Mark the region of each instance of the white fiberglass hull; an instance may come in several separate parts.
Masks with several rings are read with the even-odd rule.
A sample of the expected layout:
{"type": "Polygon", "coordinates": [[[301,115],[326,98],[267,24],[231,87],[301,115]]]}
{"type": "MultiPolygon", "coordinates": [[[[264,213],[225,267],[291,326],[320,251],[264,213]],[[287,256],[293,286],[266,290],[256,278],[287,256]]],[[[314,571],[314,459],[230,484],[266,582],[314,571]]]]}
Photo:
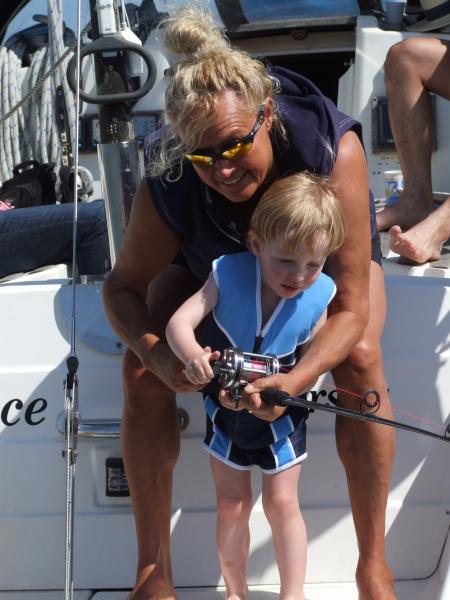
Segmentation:
{"type": "MultiPolygon", "coordinates": [[[[69,351],[69,334],[71,289],[66,280],[33,281],[26,278],[0,286],[2,344],[0,351],[2,386],[0,444],[0,503],[1,589],[0,600],[20,600],[14,590],[55,590],[63,588],[64,552],[65,468],[61,453],[64,441],[56,426],[64,401],[65,360],[69,351]]],[[[450,414],[450,353],[449,349],[450,279],[448,270],[422,269],[422,275],[411,276],[407,267],[385,263],[389,308],[383,342],[386,374],[397,419],[436,431],[428,422],[444,423],[450,414]],[[409,414],[420,416],[422,421],[411,418],[409,414]]],[[[399,598],[416,598],[411,590],[427,590],[419,599],[448,600],[449,568],[448,530],[450,521],[450,443],[400,430],[387,513],[386,543],[388,559],[398,582],[399,598]]],[[[335,451],[333,416],[315,411],[308,421],[308,457],[303,470],[299,494],[309,534],[308,595],[312,600],[329,597],[350,599],[356,593],[353,582],[357,551],[344,474],[335,451]]],[[[118,439],[80,439],[76,476],[74,578],[76,589],[120,589],[132,587],[136,556],[134,526],[129,497],[106,497],[106,459],[121,457],[118,439]]],[[[181,588],[209,587],[196,597],[214,598],[212,592],[221,582],[214,541],[215,501],[206,453],[200,448],[203,429],[202,401],[199,394],[180,394],[178,404],[189,412],[190,424],[182,434],[182,453],[175,472],[172,526],[172,550],[176,585],[181,588]]],[[[77,351],[79,362],[81,420],[120,420],[122,402],[120,364],[122,348],[106,322],[100,303],[100,284],[77,285],[77,351]]],[[[262,510],[259,494],[259,476],[255,473],[254,508],[251,521],[252,542],[248,581],[259,595],[279,584],[268,528],[262,510]]],[[[125,596],[102,593],[95,599],[115,600],[125,596]]],[[[192,591],[180,592],[180,598],[192,598],[192,591]]]]}

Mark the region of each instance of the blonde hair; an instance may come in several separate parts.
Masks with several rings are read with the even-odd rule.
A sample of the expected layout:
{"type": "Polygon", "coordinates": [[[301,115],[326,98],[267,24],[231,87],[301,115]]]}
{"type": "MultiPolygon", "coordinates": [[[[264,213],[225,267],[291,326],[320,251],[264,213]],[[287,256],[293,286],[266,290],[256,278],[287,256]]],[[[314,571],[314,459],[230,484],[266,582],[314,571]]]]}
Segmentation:
{"type": "MultiPolygon", "coordinates": [[[[169,127],[157,150],[150,158],[148,166],[148,174],[152,176],[160,176],[164,174],[169,181],[178,179],[181,175],[184,155],[199,147],[203,133],[212,124],[221,96],[227,91],[234,91],[243,102],[245,110],[256,115],[265,101],[279,90],[280,85],[277,79],[267,74],[265,65],[245,52],[232,48],[224,35],[215,23],[211,15],[192,8],[182,8],[173,16],[163,21],[163,43],[170,52],[180,57],[178,62],[170,69],[171,73],[166,92],[166,112],[169,122],[169,127]]],[[[284,130],[274,108],[274,125],[282,134],[284,130]]]]}
{"type": "Polygon", "coordinates": [[[304,172],[276,180],[264,194],[261,198],[251,218],[250,227],[261,241],[266,243],[276,241],[286,250],[295,252],[302,243],[306,244],[307,248],[312,251],[323,251],[327,257],[340,247],[344,241],[346,231],[344,215],[334,187],[327,178],[304,172]]]}

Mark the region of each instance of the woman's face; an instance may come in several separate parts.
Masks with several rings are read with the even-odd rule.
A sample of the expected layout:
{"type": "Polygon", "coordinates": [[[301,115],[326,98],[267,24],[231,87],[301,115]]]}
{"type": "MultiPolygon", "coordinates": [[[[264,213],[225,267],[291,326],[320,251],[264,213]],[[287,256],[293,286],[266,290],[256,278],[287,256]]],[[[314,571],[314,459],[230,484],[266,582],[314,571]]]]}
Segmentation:
{"type": "MultiPolygon", "coordinates": [[[[272,148],[269,136],[269,132],[272,125],[272,102],[270,98],[266,100],[264,111],[264,120],[255,135],[251,149],[246,155],[238,159],[231,159],[219,158],[210,166],[193,165],[195,170],[202,181],[232,202],[238,203],[250,200],[262,184],[273,177],[274,165],[272,148]]],[[[232,90],[224,93],[219,103],[213,123],[204,133],[200,142],[200,150],[205,151],[210,150],[219,155],[226,146],[247,135],[255,125],[257,118],[257,113],[250,113],[240,98],[232,90]]]]}

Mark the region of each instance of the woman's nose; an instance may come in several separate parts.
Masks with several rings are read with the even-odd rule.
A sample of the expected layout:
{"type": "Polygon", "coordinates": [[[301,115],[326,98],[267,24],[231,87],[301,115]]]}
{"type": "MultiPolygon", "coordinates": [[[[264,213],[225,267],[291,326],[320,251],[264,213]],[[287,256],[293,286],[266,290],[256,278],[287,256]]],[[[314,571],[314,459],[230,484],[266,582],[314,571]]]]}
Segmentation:
{"type": "Polygon", "coordinates": [[[214,165],[217,172],[223,177],[229,177],[234,173],[236,166],[234,162],[228,159],[220,158],[215,161],[214,165]]]}

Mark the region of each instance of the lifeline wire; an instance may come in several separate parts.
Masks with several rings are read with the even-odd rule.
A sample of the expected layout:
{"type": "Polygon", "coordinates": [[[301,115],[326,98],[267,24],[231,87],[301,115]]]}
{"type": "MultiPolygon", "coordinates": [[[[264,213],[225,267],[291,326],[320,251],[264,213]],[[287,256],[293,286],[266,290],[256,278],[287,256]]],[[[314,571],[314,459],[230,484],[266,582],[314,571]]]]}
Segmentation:
{"type": "Polygon", "coordinates": [[[73,542],[74,520],[74,500],[75,466],[77,456],[76,441],[78,416],[78,380],[76,372],[78,367],[78,359],[76,355],[76,287],[78,205],[77,189],[78,181],[78,168],[79,150],[78,146],[79,129],[78,125],[80,100],[79,93],[80,82],[81,0],[77,0],[77,27],[76,66],[75,81],[76,79],[75,109],[74,146],[73,209],[72,266],[72,304],[70,346],[70,352],[67,362],[68,371],[67,376],[65,401],[66,473],[66,524],[65,547],[65,575],[64,596],[65,600],[73,600],[73,542]]]}

